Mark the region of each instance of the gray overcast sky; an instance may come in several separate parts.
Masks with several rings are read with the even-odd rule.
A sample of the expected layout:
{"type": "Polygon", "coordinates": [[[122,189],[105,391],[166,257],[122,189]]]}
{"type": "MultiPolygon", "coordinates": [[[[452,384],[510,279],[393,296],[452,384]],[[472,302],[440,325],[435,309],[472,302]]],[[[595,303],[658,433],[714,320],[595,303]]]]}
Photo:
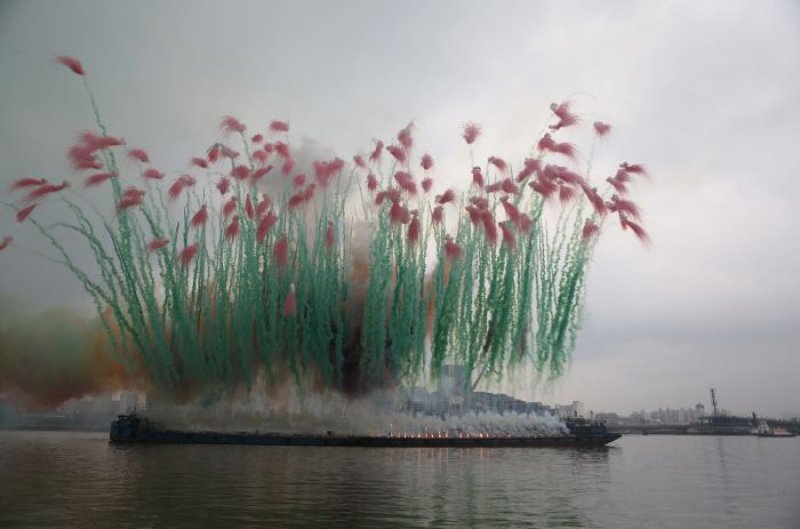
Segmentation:
{"type": "MultiPolygon", "coordinates": [[[[570,98],[586,120],[605,119],[616,125],[614,135],[595,160],[595,167],[608,173],[621,160],[646,163],[653,178],[635,190],[654,244],[644,249],[627,233],[609,230],[598,245],[589,280],[585,323],[571,373],[543,397],[548,400],[584,400],[592,409],[621,411],[707,402],[707,387],[716,386],[725,406],[735,411],[769,413],[800,412],[800,280],[800,246],[797,241],[800,158],[795,154],[800,140],[800,6],[795,1],[545,2],[365,2],[62,2],[58,1],[0,2],[0,200],[9,200],[7,183],[22,176],[40,175],[59,180],[70,173],[64,154],[78,131],[92,124],[79,81],[51,61],[56,54],[72,54],[83,61],[111,132],[147,149],[158,167],[175,173],[185,169],[187,159],[213,140],[219,118],[230,113],[258,129],[274,118],[290,119],[294,138],[309,136],[344,157],[368,148],[373,137],[389,138],[412,118],[417,123],[417,142],[436,156],[441,184],[464,181],[469,162],[458,132],[461,123],[474,119],[486,127],[478,152],[520,162],[548,119],[548,103],[570,98]]],[[[87,298],[78,284],[52,264],[25,251],[43,248],[32,232],[13,223],[13,212],[0,208],[0,235],[13,234],[19,246],[0,255],[0,292],[25,298],[34,310],[53,304],[85,305],[87,298]]]]}

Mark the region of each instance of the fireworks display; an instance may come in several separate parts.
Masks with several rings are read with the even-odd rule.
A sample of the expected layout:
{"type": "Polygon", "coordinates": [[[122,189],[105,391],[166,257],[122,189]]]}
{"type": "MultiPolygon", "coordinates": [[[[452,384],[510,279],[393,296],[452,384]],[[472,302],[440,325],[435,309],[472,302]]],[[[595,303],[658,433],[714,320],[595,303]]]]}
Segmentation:
{"type": "MultiPolygon", "coordinates": [[[[632,180],[646,173],[641,165],[622,163],[600,192],[581,169],[575,146],[557,139],[561,129],[581,125],[568,103],[552,104],[553,122],[548,133],[532,140],[533,150],[515,172],[511,163],[492,155],[484,164],[464,169],[473,181],[468,190],[440,189],[433,175],[434,157],[417,151],[411,125],[401,130],[391,144],[376,142],[368,156],[316,161],[306,174],[299,172],[289,138],[290,123],[274,120],[259,134],[232,117],[222,119],[220,140],[193,157],[187,173],[171,178],[152,165],[147,152],[107,133],[80,62],[67,56],[58,61],[83,79],[96,117],[96,130],[83,133],[67,155],[78,177],[57,184],[34,178],[19,179],[13,188],[17,221],[32,223],[93,299],[118,363],[161,395],[180,396],[194,390],[249,387],[259,378],[274,384],[288,379],[299,384],[353,395],[438,376],[445,364],[465,365],[470,385],[527,365],[548,378],[562,375],[579,330],[587,267],[596,240],[606,221],[616,214],[620,226],[646,241],[637,206],[626,196],[632,180]],[[60,229],[78,234],[94,255],[99,272],[93,275],[76,265],[74,250],[59,242],[60,229]],[[36,216],[52,201],[63,201],[72,218],[47,226],[36,216]],[[92,193],[107,186],[114,200],[113,214],[103,215],[92,193]]],[[[470,155],[482,132],[479,124],[467,123],[461,131],[470,155]]],[[[610,134],[611,126],[598,122],[592,125],[597,139],[610,134]]],[[[13,238],[5,235],[0,250],[13,249],[13,238]]]]}

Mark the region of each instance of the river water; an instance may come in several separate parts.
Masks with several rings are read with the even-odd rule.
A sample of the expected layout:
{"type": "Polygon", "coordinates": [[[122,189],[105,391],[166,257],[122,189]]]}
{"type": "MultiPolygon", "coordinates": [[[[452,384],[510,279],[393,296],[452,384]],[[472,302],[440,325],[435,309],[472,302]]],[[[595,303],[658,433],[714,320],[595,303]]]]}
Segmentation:
{"type": "Polygon", "coordinates": [[[486,528],[506,527],[633,528],[800,528],[800,438],[778,439],[740,437],[625,436],[605,449],[383,449],[219,446],[111,446],[103,434],[46,432],[0,432],[0,528],[25,527],[146,527],[385,528],[421,527],[486,528]]]}

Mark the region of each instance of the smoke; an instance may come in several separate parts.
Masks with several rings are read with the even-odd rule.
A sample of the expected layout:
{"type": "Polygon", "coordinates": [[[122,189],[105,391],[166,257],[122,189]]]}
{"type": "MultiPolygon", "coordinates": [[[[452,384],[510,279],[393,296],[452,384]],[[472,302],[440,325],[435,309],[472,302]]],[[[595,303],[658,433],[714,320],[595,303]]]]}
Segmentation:
{"type": "Polygon", "coordinates": [[[0,396],[26,408],[41,409],[53,407],[69,399],[102,392],[119,390],[133,385],[133,379],[123,368],[111,351],[108,338],[98,317],[87,317],[75,310],[64,308],[51,308],[39,314],[28,314],[21,308],[19,300],[0,294],[0,396]]]}
{"type": "Polygon", "coordinates": [[[428,435],[443,434],[520,436],[561,434],[569,432],[563,422],[556,416],[515,413],[467,413],[460,415],[429,415],[404,411],[406,399],[402,391],[376,391],[362,398],[351,399],[341,393],[330,391],[311,392],[303,390],[295,384],[286,385],[277,393],[257,385],[252,390],[234,395],[227,394],[212,403],[198,399],[181,404],[155,402],[149,401],[145,416],[162,428],[189,431],[241,432],[250,431],[285,433],[296,432],[318,434],[329,432],[350,435],[428,435]]]}

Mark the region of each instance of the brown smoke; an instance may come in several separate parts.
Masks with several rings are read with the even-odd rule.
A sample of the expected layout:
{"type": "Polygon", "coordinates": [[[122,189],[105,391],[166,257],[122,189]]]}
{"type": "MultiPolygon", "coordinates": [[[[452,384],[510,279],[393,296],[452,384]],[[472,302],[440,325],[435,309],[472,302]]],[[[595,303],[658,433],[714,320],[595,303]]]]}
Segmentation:
{"type": "Polygon", "coordinates": [[[43,409],[53,407],[69,399],[91,394],[122,389],[133,385],[133,381],[116,359],[111,349],[108,338],[98,318],[89,318],[81,315],[76,311],[64,308],[49,309],[39,314],[23,314],[12,300],[2,296],[0,300],[0,396],[30,409],[43,409]]]}

